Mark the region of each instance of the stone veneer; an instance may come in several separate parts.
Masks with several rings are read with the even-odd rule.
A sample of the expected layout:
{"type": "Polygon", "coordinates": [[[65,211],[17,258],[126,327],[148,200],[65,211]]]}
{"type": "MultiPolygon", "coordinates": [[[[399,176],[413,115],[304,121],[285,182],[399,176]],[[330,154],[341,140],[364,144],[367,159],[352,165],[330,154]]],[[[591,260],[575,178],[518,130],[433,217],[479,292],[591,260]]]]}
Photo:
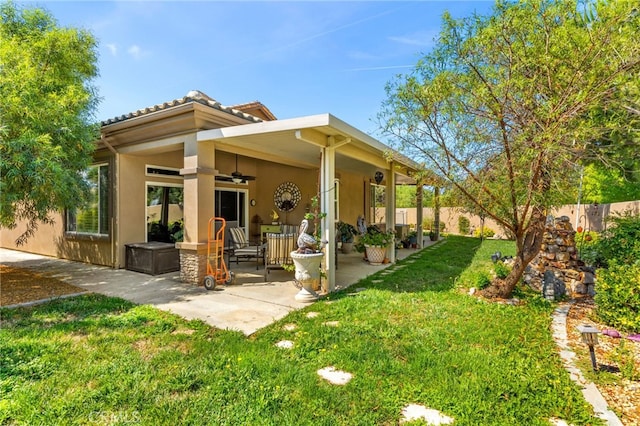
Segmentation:
{"type": "Polygon", "coordinates": [[[182,250],[180,252],[180,278],[182,282],[184,282],[196,285],[200,285],[203,281],[204,277],[206,274],[206,254],[199,254],[192,251],[182,250]]]}
{"type": "Polygon", "coordinates": [[[583,262],[579,260],[575,242],[575,233],[568,216],[561,216],[555,219],[550,216],[547,221],[540,253],[527,267],[524,277],[524,281],[535,290],[542,292],[543,296],[550,300],[557,299],[567,294],[594,294],[594,285],[595,281],[593,271],[589,268],[584,266],[583,262]]]}

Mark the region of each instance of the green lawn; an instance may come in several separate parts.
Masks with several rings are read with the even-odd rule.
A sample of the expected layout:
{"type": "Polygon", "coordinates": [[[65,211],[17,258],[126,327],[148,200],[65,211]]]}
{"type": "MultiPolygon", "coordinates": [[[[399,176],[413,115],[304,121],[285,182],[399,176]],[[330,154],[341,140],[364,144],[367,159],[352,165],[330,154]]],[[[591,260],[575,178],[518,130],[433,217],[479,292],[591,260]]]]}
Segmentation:
{"type": "Polygon", "coordinates": [[[381,272],[338,294],[293,313],[248,339],[239,333],[216,330],[199,321],[188,321],[148,306],[137,306],[122,300],[94,295],[61,300],[36,307],[0,311],[2,322],[0,333],[0,424],[138,424],[363,425],[398,424],[403,406],[413,403],[426,405],[456,419],[455,425],[549,425],[549,418],[560,418],[574,424],[599,424],[559,361],[549,330],[551,307],[534,296],[521,306],[487,303],[466,295],[456,289],[456,279],[466,268],[482,268],[496,248],[507,254],[513,252],[512,243],[472,239],[453,237],[398,263],[392,274],[381,272]],[[315,371],[328,366],[353,373],[353,380],[344,386],[331,385],[319,377],[315,371]],[[280,349],[274,345],[283,338],[294,342],[293,349],[280,349]],[[286,331],[285,324],[297,324],[297,329],[286,331]],[[315,318],[306,317],[310,311],[319,313],[315,318]],[[354,288],[367,288],[357,294],[354,288]]]}

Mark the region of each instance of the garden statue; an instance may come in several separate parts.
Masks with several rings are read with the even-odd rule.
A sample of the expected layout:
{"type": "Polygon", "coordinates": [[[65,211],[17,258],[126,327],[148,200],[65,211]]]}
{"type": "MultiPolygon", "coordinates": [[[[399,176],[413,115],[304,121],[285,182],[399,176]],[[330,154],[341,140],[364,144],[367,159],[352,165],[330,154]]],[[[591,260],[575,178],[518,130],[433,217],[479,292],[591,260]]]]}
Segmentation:
{"type": "Polygon", "coordinates": [[[309,222],[307,219],[303,219],[301,223],[299,234],[297,241],[298,248],[297,253],[304,253],[308,254],[317,252],[318,246],[318,241],[314,237],[310,235],[306,232],[309,226],[309,222]]]}

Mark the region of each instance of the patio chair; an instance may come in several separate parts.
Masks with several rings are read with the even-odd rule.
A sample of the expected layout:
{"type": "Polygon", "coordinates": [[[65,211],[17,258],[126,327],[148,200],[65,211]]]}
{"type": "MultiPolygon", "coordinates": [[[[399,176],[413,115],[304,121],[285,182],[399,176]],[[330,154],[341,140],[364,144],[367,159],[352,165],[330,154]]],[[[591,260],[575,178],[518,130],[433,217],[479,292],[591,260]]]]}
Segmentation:
{"type": "Polygon", "coordinates": [[[235,259],[237,265],[241,261],[256,260],[256,269],[259,269],[259,260],[263,258],[264,254],[264,244],[252,244],[247,240],[243,229],[236,227],[227,228],[229,232],[228,257],[228,263],[235,259]]]}
{"type": "Polygon", "coordinates": [[[298,235],[299,233],[300,225],[281,224],[281,233],[284,234],[293,234],[298,235]]]}
{"type": "Polygon", "coordinates": [[[297,235],[292,233],[288,234],[283,234],[267,233],[264,253],[265,281],[268,281],[268,275],[271,269],[284,269],[284,265],[292,265],[293,261],[290,255],[291,252],[297,249],[296,238],[297,240],[297,235]]]}

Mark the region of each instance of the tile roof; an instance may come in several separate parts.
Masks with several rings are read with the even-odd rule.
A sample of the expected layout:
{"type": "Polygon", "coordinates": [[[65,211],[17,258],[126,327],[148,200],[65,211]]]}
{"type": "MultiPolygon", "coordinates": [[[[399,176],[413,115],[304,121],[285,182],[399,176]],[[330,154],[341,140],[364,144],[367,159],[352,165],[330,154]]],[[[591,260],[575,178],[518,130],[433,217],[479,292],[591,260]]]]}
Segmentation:
{"type": "Polygon", "coordinates": [[[253,110],[259,110],[270,120],[276,120],[275,116],[265,105],[258,101],[251,102],[245,103],[231,106],[231,108],[245,112],[253,110]]]}
{"type": "MultiPolygon", "coordinates": [[[[106,120],[101,122],[102,126],[113,124],[134,118],[142,116],[174,107],[192,102],[196,102],[201,104],[233,115],[254,122],[262,122],[263,120],[233,107],[225,106],[202,92],[197,90],[192,90],[184,97],[152,106],[106,120]]],[[[238,107],[243,107],[247,104],[243,104],[238,107]]]]}

